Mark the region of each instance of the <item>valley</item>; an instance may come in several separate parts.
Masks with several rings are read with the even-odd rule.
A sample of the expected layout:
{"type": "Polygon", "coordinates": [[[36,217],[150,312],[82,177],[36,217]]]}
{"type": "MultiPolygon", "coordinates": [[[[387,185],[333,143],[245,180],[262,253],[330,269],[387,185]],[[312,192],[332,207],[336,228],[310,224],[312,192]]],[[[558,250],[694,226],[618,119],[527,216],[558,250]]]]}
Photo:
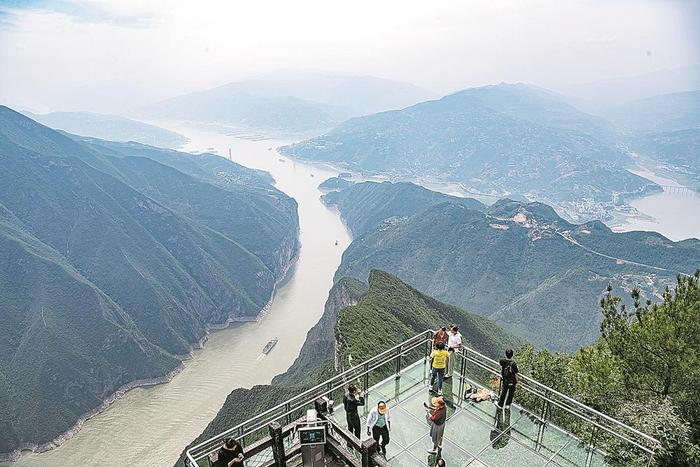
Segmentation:
{"type": "Polygon", "coordinates": [[[249,167],[267,170],[273,175],[277,188],[294,197],[299,206],[300,248],[297,262],[289,272],[286,281],[279,286],[272,301],[259,321],[236,323],[231,327],[210,333],[203,349],[194,351],[192,358],[185,361],[183,369],[166,384],[134,389],[119,398],[104,411],[85,422],[81,429],[59,447],[43,453],[24,453],[20,459],[7,466],[74,465],[104,462],[104,446],[109,445],[112,459],[139,465],[172,465],[183,447],[202,431],[217,412],[226,397],[233,388],[269,383],[274,376],[285,371],[292,363],[303,343],[307,331],[318,321],[342,252],[350,242],[350,236],[336,212],[321,204],[317,187],[320,180],[336,174],[332,171],[287,160],[280,162],[280,156],[270,148],[282,143],[274,140],[252,141],[185,127],[175,129],[192,140],[185,149],[199,152],[213,147],[221,154],[227,154],[230,146],[235,160],[249,167]],[[260,355],[266,342],[274,336],[279,337],[279,342],[267,358],[260,355]]]}

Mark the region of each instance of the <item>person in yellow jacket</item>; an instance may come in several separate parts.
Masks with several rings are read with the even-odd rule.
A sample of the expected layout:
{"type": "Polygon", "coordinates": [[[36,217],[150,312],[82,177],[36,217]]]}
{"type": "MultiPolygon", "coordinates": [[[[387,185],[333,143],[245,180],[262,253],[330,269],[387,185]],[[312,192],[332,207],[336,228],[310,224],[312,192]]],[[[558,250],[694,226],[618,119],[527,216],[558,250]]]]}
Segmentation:
{"type": "Polygon", "coordinates": [[[442,395],[442,390],[445,372],[449,355],[443,343],[440,343],[435,346],[435,349],[431,352],[430,357],[432,361],[432,369],[429,390],[433,391],[436,387],[438,395],[442,395]],[[437,380],[437,386],[434,386],[437,380]]]}

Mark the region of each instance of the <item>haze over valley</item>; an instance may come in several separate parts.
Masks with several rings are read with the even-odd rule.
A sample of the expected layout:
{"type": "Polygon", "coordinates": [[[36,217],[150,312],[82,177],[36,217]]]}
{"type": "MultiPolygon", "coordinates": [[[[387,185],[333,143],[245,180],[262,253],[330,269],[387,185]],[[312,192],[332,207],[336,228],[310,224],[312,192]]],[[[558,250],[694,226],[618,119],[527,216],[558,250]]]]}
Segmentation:
{"type": "Polygon", "coordinates": [[[346,438],[343,398],[350,383],[368,392],[366,412],[381,399],[388,401],[396,417],[388,452],[371,446],[367,465],[434,465],[442,457],[451,465],[619,465],[690,466],[700,463],[700,417],[695,400],[700,364],[700,38],[700,6],[686,0],[603,2],[425,2],[332,4],[318,1],[257,3],[86,0],[0,2],[0,316],[0,465],[7,467],[58,465],[207,466],[230,435],[240,440],[249,466],[274,460],[270,422],[280,422],[290,460],[300,458],[298,420],[320,394],[336,400],[326,450],[350,465],[359,462],[348,447],[373,437],[346,438]],[[444,392],[427,378],[433,368],[425,331],[457,324],[465,347],[444,392]],[[512,348],[523,378],[505,422],[492,402],[474,402],[470,389],[496,399],[501,390],[497,362],[512,348]],[[445,442],[431,440],[423,412],[439,394],[448,403],[445,442]]]}

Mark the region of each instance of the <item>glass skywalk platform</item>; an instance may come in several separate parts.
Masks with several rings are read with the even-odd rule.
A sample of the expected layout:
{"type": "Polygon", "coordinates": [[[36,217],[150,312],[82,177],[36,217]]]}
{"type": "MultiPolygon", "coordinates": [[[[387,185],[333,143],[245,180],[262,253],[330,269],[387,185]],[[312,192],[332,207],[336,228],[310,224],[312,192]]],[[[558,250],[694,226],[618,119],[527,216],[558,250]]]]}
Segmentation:
{"type": "MultiPolygon", "coordinates": [[[[437,457],[426,452],[432,447],[424,404],[430,402],[428,356],[432,340],[432,331],[426,331],[349,369],[341,369],[337,375],[250,419],[186,450],[187,463],[191,467],[210,466],[209,455],[217,451],[226,437],[238,438],[246,453],[245,467],[299,465],[301,450],[297,430],[298,424],[308,409],[317,408],[322,399],[336,401],[333,412],[322,414],[327,432],[326,451],[338,460],[331,465],[374,466],[434,466],[437,457]],[[385,458],[377,452],[377,445],[366,435],[365,416],[381,400],[387,402],[391,413],[391,438],[385,458]],[[360,441],[348,432],[342,402],[343,393],[351,382],[362,389],[367,388],[366,403],[361,412],[363,437],[360,441]]],[[[498,410],[491,401],[476,402],[465,399],[467,386],[489,388],[500,372],[499,363],[469,348],[456,352],[453,377],[445,381],[443,392],[449,409],[441,455],[450,466],[496,467],[515,466],[606,466],[605,450],[612,446],[632,454],[649,466],[660,444],[657,440],[522,374],[511,410],[498,410]]]]}
{"type": "MultiPolygon", "coordinates": [[[[538,435],[541,424],[536,416],[515,403],[509,410],[497,410],[495,404],[489,401],[477,402],[467,400],[456,390],[460,383],[458,378],[446,379],[443,389],[444,397],[448,402],[448,416],[441,455],[449,465],[468,466],[573,466],[586,465],[589,447],[576,437],[551,424],[547,425],[539,443],[538,435]]],[[[368,438],[364,425],[367,412],[381,400],[387,401],[391,413],[392,427],[386,458],[392,465],[407,466],[434,466],[437,456],[426,453],[432,446],[423,403],[430,404],[432,396],[428,391],[430,372],[426,361],[416,363],[402,371],[399,380],[392,376],[369,389],[364,413],[361,418],[363,425],[363,440],[368,438]]],[[[601,466],[606,465],[602,451],[594,450],[590,465],[601,466]]],[[[331,416],[341,425],[346,425],[342,404],[331,416]]]]}

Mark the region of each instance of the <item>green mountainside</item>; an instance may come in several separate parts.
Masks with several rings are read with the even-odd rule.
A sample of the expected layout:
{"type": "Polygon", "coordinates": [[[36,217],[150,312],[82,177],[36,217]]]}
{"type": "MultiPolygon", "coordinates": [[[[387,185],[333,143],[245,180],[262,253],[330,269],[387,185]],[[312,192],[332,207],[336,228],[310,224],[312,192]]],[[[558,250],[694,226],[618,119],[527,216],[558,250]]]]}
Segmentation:
{"type": "MultiPolygon", "coordinates": [[[[346,365],[348,355],[352,354],[354,362],[358,363],[418,333],[445,324],[458,323],[466,344],[495,358],[507,347],[520,348],[525,342],[490,321],[453,306],[442,303],[416,290],[390,274],[375,269],[369,273],[368,285],[354,279],[342,278],[336,282],[329,295],[322,318],[309,332],[298,358],[286,373],[276,377],[270,385],[256,386],[250,389],[235,389],[228,397],[216,417],[191,445],[196,444],[244,421],[254,415],[272,407],[299,393],[302,388],[312,386],[335,374],[335,368],[340,364],[346,365]]],[[[177,465],[184,465],[182,455],[177,465]]]]}
{"type": "Polygon", "coordinates": [[[367,174],[380,174],[395,179],[413,178],[461,183],[471,189],[504,197],[516,194],[563,207],[567,211],[586,219],[599,218],[601,205],[608,210],[628,196],[637,196],[659,190],[657,185],[626,170],[625,166],[630,163],[629,156],[612,143],[615,137],[611,127],[598,118],[583,113],[557,99],[553,94],[524,85],[502,84],[461,91],[438,100],[420,103],[402,110],[385,112],[348,120],[324,135],[281,148],[287,155],[308,160],[330,162],[367,174]]]}
{"type": "Polygon", "coordinates": [[[114,115],[97,114],[88,112],[54,112],[46,114],[35,114],[28,112],[22,112],[28,117],[49,127],[62,130],[73,134],[98,138],[114,141],[132,141],[162,147],[173,148],[181,146],[188,141],[184,136],[175,132],[156,126],[114,115]]]}
{"type": "Polygon", "coordinates": [[[470,198],[461,198],[432,191],[412,183],[368,182],[353,185],[351,189],[345,189],[324,195],[323,199],[326,204],[339,206],[343,217],[357,237],[386,219],[394,218],[398,219],[412,215],[421,210],[440,202],[448,201],[466,206],[473,209],[480,210],[486,209],[484,205],[478,201],[470,198]]]}
{"type": "Polygon", "coordinates": [[[614,233],[602,223],[595,221],[580,225],[570,224],[544,204],[502,200],[486,208],[474,209],[438,193],[435,204],[428,207],[414,203],[411,197],[403,198],[402,218],[384,210],[387,203],[401,204],[405,184],[383,184],[387,196],[355,197],[373,186],[363,183],[325,197],[326,202],[337,205],[355,238],[344,254],[335,278],[348,277],[363,278],[374,268],[382,269],[441,300],[469,309],[500,324],[536,344],[558,350],[573,351],[597,339],[600,316],[596,306],[608,282],[628,290],[637,285],[651,296],[659,296],[666,285],[673,283],[678,272],[691,273],[700,263],[700,240],[673,242],[656,233],[648,232],[614,233]],[[347,199],[363,199],[362,203],[347,203],[347,199]]]}
{"type": "Polygon", "coordinates": [[[295,201],[269,185],[269,178],[220,158],[195,156],[136,145],[73,138],[41,125],[6,107],[0,107],[0,280],[0,427],[0,454],[45,444],[72,428],[80,418],[96,410],[118,389],[147,381],[158,381],[180,366],[180,359],[204,338],[209,327],[226,324],[231,319],[259,314],[297,253],[298,220],[295,201]]]}

